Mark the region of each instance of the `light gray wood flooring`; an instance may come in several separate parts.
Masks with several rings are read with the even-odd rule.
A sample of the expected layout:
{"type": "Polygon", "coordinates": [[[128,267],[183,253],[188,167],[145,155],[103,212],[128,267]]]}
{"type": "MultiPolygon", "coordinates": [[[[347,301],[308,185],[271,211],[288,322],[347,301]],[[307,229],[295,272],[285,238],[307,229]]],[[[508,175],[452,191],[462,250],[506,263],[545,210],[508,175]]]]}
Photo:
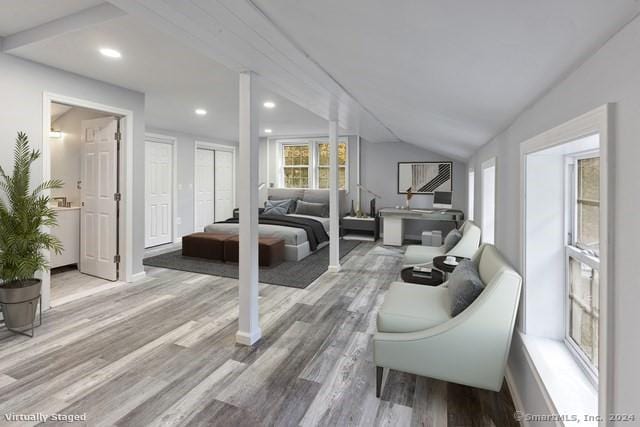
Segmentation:
{"type": "Polygon", "coordinates": [[[260,310],[263,339],[253,347],[236,346],[234,340],[237,324],[237,280],[162,269],[148,269],[146,278],[133,284],[105,288],[76,299],[70,296],[45,314],[44,323],[32,339],[0,331],[0,414],[58,413],[87,415],[86,425],[144,426],[149,425],[237,426],[282,425],[370,426],[374,425],[477,426],[512,426],[513,404],[506,388],[498,394],[393,371],[388,374],[382,398],[375,399],[375,371],[372,359],[371,338],[375,328],[375,315],[389,284],[399,276],[400,259],[397,251],[391,251],[367,242],[352,251],[339,274],[326,273],[305,290],[261,284],[260,310]]]}

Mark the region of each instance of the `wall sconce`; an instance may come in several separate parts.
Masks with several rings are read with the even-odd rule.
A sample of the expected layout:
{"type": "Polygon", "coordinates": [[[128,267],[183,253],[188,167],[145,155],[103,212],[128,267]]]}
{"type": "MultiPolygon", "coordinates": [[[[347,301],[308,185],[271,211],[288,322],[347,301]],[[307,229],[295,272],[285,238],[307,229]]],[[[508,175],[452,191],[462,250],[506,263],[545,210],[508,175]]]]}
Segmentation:
{"type": "Polygon", "coordinates": [[[62,131],[56,130],[51,129],[49,133],[49,138],[54,139],[62,139],[63,135],[62,131]]]}

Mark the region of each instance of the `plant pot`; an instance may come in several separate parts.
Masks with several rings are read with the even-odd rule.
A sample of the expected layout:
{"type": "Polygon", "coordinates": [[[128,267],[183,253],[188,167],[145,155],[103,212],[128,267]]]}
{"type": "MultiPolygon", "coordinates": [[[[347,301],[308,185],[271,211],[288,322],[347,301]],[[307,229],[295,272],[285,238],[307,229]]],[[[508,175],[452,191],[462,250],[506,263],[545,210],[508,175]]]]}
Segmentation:
{"type": "Polygon", "coordinates": [[[41,281],[37,279],[31,279],[29,280],[20,282],[16,281],[4,283],[0,286],[0,303],[6,327],[10,329],[19,329],[27,327],[31,327],[35,320],[38,304],[38,297],[41,291],[41,281]]]}

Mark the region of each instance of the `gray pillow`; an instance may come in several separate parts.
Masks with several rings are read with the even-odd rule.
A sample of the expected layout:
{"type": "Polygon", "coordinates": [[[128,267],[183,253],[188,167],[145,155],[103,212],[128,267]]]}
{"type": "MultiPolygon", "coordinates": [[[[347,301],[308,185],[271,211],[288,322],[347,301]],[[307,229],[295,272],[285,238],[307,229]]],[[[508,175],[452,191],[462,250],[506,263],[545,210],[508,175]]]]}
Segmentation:
{"type": "Polygon", "coordinates": [[[451,274],[447,283],[450,300],[451,315],[456,316],[470,306],[481,293],[484,288],[484,284],[480,278],[478,270],[474,262],[470,260],[462,260],[451,274]]]}
{"type": "Polygon", "coordinates": [[[445,253],[448,252],[456,246],[461,239],[462,235],[458,229],[454,227],[447,235],[444,240],[444,247],[445,253]]]}
{"type": "Polygon", "coordinates": [[[266,215],[286,215],[289,211],[292,200],[288,199],[286,200],[267,200],[265,203],[265,208],[263,214],[266,215]]]}
{"type": "Polygon", "coordinates": [[[328,205],[323,203],[315,203],[307,202],[300,200],[297,203],[295,213],[300,215],[304,215],[320,217],[329,217],[329,212],[328,205]]]}

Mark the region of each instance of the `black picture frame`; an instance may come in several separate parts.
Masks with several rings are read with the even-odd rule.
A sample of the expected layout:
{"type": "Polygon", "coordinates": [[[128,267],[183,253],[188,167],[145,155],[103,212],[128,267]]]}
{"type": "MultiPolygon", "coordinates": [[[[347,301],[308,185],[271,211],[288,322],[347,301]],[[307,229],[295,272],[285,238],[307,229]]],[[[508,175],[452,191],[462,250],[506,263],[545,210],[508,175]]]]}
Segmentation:
{"type": "MultiPolygon", "coordinates": [[[[397,190],[397,194],[402,195],[407,195],[406,189],[400,189],[400,175],[401,165],[405,165],[408,164],[412,165],[417,164],[435,164],[437,165],[446,164],[449,166],[451,187],[451,192],[453,192],[453,183],[454,185],[453,176],[453,161],[405,161],[403,162],[397,162],[397,179],[396,184],[397,190]]],[[[434,195],[433,191],[429,192],[413,192],[412,195],[434,195]]]]}

